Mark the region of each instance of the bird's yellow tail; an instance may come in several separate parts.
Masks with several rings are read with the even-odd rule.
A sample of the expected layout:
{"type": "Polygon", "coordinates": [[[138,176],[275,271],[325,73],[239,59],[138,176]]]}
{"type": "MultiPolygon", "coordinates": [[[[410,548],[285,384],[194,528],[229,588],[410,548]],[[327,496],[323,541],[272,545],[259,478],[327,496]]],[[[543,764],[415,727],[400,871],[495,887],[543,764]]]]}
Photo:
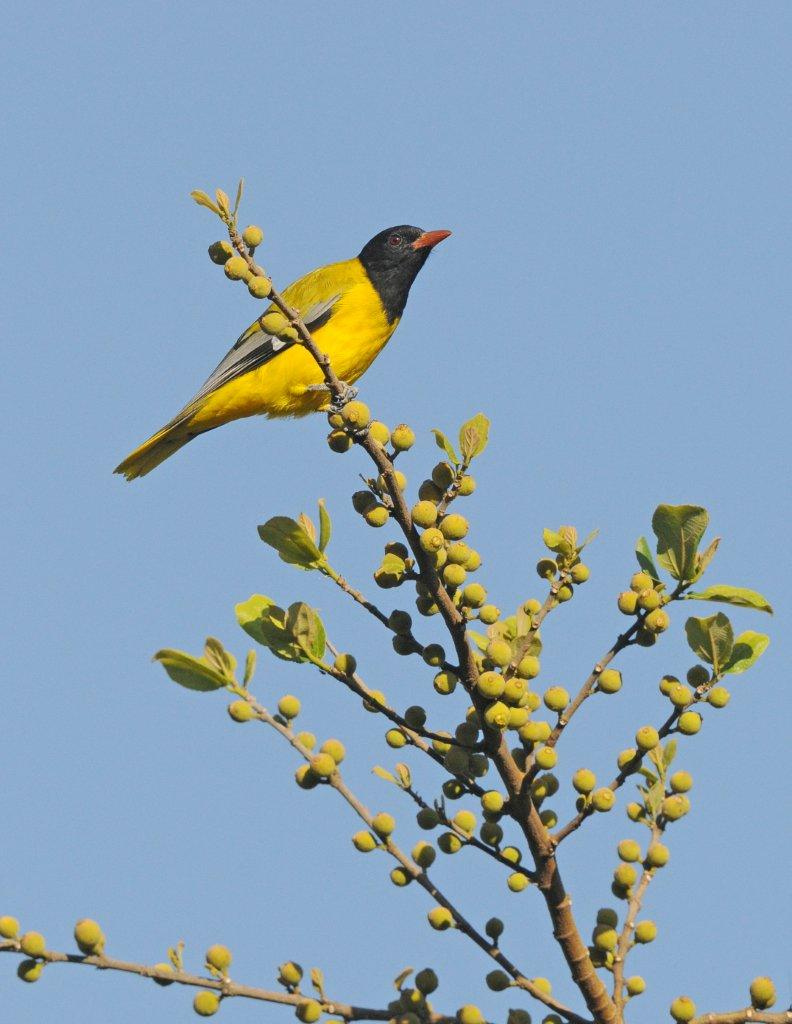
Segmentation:
{"type": "Polygon", "coordinates": [[[195,436],[196,431],[190,431],[184,422],[176,422],[167,425],[144,442],[116,467],[114,472],[125,476],[128,481],[144,476],[168,458],[195,436]]]}

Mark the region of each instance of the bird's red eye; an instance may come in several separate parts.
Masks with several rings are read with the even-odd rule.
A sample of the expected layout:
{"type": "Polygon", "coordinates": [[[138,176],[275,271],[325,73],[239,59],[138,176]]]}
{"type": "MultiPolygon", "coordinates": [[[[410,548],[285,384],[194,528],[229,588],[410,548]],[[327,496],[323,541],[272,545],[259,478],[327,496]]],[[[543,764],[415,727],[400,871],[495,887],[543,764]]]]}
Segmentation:
{"type": "Polygon", "coordinates": [[[402,236],[398,234],[394,233],[389,236],[388,242],[391,247],[399,247],[402,243],[402,236]]]}

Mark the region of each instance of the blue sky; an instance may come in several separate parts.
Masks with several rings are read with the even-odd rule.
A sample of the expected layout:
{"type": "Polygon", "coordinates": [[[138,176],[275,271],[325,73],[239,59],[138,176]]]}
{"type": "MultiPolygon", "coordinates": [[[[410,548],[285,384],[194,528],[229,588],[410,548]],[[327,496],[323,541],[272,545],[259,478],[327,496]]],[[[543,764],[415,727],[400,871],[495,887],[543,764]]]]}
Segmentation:
{"type": "MultiPolygon", "coordinates": [[[[335,519],[334,563],[365,589],[386,538],[357,522],[348,502],[364,457],[329,453],[322,417],[278,424],[249,419],[200,438],[146,479],[130,486],[110,473],[121,457],[184,404],[257,309],[242,287],[232,288],[204,254],[217,229],[188,191],[248,181],[243,217],[265,228],[261,257],[280,285],[321,263],[352,256],[373,233],[395,222],[454,230],[417,280],[402,326],[365,380],[363,394],[381,420],[410,423],[422,438],[403,466],[416,486],[436,460],[429,428],[451,429],[480,408],[492,417],[492,436],[468,510],[490,593],[505,609],[536,593],[541,527],[569,523],[602,531],[588,558],[593,579],[546,627],[543,681],[575,687],[622,626],[614,600],[633,572],[632,547],[659,501],[703,503],[723,541],[710,580],[757,587],[776,604],[776,619],[735,611],[735,626],[771,631],[773,646],[679,759],[696,777],[693,814],[671,832],[672,863],[652,887],[645,913],[659,924],[660,939],[633,959],[650,986],[633,1018],[661,1020],[672,997],[686,991],[706,1010],[743,1006],[751,977],[771,973],[786,1004],[792,984],[783,952],[789,799],[782,745],[787,738],[790,256],[789,5],[414,3],[52,5],[6,14],[3,50],[4,327],[5,641],[2,906],[63,949],[79,916],[99,918],[115,955],[154,963],[181,937],[195,969],[211,941],[233,947],[239,980],[267,986],[283,958],[321,966],[337,999],[383,1004],[401,967],[435,965],[441,976],[438,1009],[475,1001],[495,1020],[516,1000],[483,989],[488,963],[459,936],[430,932],[422,892],[391,887],[384,858],[357,856],[348,841],[357,823],[329,794],[295,790],[292,759],[273,734],[229,723],[222,698],[182,692],[148,659],[162,645],[196,650],[211,632],[243,656],[247,646],[232,606],[256,591],[320,606],[335,642],[356,652],[364,677],[402,706],[425,700],[440,725],[461,712],[431,697],[430,671],[391,655],[387,639],[320,579],[292,572],[258,541],[255,526],[274,513],[296,514],[324,496],[335,519]]],[[[2,1002],[14,1024],[37,1024],[68,1011],[84,1023],[193,1020],[190,992],[53,967],[36,987],[17,983],[10,957],[0,964],[2,1002]]],[[[325,680],[262,655],[256,689],[264,702],[294,691],[305,704],[305,727],[347,742],[349,770],[366,801],[396,814],[406,846],[417,838],[410,808],[367,770],[392,758],[374,721],[325,680]]],[[[625,692],[584,712],[559,761],[562,781],[583,764],[605,776],[637,727],[665,715],[656,679],[690,666],[677,610],[672,637],[624,658],[625,692]]],[[[499,872],[469,855],[445,860],[434,874],[477,921],[497,912],[508,921],[506,949],[527,973],[551,977],[562,999],[571,994],[536,892],[510,895],[499,872]]],[[[621,805],[570,841],[561,865],[583,923],[608,899],[617,839],[634,834],[621,805]]],[[[258,1021],[261,1007],[240,1002],[222,1008],[224,1020],[258,1021]]],[[[427,795],[441,780],[418,768],[427,795]]]]}

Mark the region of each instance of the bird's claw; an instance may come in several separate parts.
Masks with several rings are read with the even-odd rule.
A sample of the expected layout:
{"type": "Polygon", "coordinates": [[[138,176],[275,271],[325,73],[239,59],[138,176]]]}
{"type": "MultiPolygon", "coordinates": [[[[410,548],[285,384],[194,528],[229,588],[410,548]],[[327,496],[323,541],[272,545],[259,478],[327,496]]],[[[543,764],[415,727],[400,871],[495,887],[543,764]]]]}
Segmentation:
{"type": "MultiPolygon", "coordinates": [[[[338,412],[349,402],[355,399],[358,393],[358,388],[343,381],[340,381],[340,393],[330,401],[325,408],[330,412],[338,412]]],[[[328,385],[323,383],[309,386],[308,390],[314,392],[329,391],[328,385]]]]}

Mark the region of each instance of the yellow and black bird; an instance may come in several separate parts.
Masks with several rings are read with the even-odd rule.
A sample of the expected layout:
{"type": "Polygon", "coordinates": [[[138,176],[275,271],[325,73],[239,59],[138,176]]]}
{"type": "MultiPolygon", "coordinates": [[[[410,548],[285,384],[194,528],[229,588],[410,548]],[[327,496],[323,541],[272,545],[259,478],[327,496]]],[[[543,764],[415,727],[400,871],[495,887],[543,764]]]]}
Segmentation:
{"type": "MultiPolygon", "coordinates": [[[[281,297],[298,312],[321,350],[327,354],[338,378],[352,384],[366,371],[398,326],[413,282],[434,246],[451,234],[445,230],[427,231],[407,225],[385,229],[369,241],[356,258],[324,266],[305,275],[285,289],[281,297]]],[[[145,475],[196,436],[236,419],[263,414],[269,417],[301,416],[325,406],[328,398],[320,369],[304,346],[280,333],[287,325],[286,319],[271,306],[243,333],[190,402],[172,420],[130,454],[114,471],[130,480],[145,475]]]]}

